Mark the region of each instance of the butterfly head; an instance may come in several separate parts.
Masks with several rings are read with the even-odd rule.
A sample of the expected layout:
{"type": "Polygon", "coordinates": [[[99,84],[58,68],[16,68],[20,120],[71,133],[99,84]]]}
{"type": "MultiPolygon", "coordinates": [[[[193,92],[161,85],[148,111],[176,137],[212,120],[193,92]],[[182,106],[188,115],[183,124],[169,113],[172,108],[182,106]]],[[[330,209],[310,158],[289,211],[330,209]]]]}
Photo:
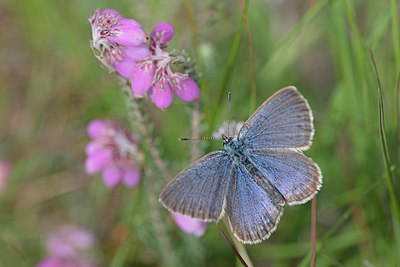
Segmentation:
{"type": "Polygon", "coordinates": [[[222,134],[223,145],[225,146],[230,143],[233,139],[232,137],[227,137],[226,135],[222,134]]]}

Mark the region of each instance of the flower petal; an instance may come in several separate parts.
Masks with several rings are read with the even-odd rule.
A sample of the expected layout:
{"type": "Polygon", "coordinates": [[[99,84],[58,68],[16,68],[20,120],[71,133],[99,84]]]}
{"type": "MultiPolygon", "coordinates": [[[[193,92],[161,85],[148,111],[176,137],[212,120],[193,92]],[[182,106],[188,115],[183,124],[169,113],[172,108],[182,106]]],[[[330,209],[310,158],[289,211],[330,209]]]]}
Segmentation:
{"type": "Polygon", "coordinates": [[[103,149],[89,155],[85,161],[85,165],[86,173],[91,174],[93,174],[99,171],[104,168],[105,165],[110,161],[111,157],[111,151],[107,149],[103,149]]]}
{"type": "Polygon", "coordinates": [[[141,176],[140,172],[136,169],[132,169],[128,168],[130,169],[126,169],[123,175],[123,182],[127,187],[134,188],[139,184],[141,176]]]}
{"type": "Polygon", "coordinates": [[[122,171],[118,167],[111,165],[110,165],[106,167],[103,172],[103,179],[107,187],[111,188],[115,186],[121,181],[122,175],[122,171]]]}
{"type": "Polygon", "coordinates": [[[150,51],[146,44],[141,44],[141,45],[125,47],[124,53],[125,53],[126,58],[135,61],[140,61],[144,59],[148,56],[150,55],[150,51]]]}
{"type": "Polygon", "coordinates": [[[133,92],[136,97],[143,97],[149,89],[152,83],[154,65],[152,64],[148,64],[142,65],[144,64],[136,65],[136,70],[133,77],[131,81],[131,87],[133,92]]]}
{"type": "Polygon", "coordinates": [[[100,135],[101,137],[102,130],[104,129],[105,125],[106,124],[104,120],[99,119],[95,119],[90,122],[87,127],[87,132],[89,136],[93,138],[98,138],[100,135]]]}
{"type": "Polygon", "coordinates": [[[174,90],[177,95],[183,100],[189,102],[191,102],[199,99],[200,93],[199,88],[195,82],[191,79],[187,78],[179,82],[180,88],[174,86],[174,90]]]}
{"type": "Polygon", "coordinates": [[[142,45],[131,46],[127,46],[124,51],[126,58],[136,61],[140,61],[144,59],[150,55],[150,51],[146,44],[140,44],[142,45]]]}
{"type": "Polygon", "coordinates": [[[89,142],[86,146],[86,147],[85,151],[87,156],[91,156],[90,155],[98,152],[104,148],[99,144],[99,143],[95,141],[93,141],[89,142]]]}
{"type": "Polygon", "coordinates": [[[146,43],[147,39],[146,35],[140,26],[137,26],[137,22],[133,20],[126,19],[124,24],[113,27],[111,30],[113,32],[114,36],[110,36],[107,38],[109,41],[117,43],[121,45],[128,46],[134,46],[146,43]]]}
{"type": "Polygon", "coordinates": [[[118,22],[119,24],[124,25],[128,25],[135,26],[141,28],[142,28],[142,27],[139,22],[135,21],[137,20],[127,18],[121,17],[118,22]]]}
{"type": "Polygon", "coordinates": [[[167,82],[164,82],[163,87],[162,89],[160,83],[156,83],[153,87],[151,92],[151,96],[153,101],[157,107],[163,110],[167,108],[171,105],[173,98],[172,92],[167,82]]]}
{"type": "Polygon", "coordinates": [[[151,34],[152,39],[155,41],[160,43],[161,44],[165,44],[170,41],[174,34],[174,29],[172,25],[167,22],[160,22],[162,23],[158,23],[154,28],[151,34]]]}
{"type": "Polygon", "coordinates": [[[198,237],[202,236],[208,228],[209,224],[205,222],[198,220],[192,218],[178,213],[172,213],[175,222],[179,228],[183,231],[187,233],[192,234],[198,237]]]}
{"type": "Polygon", "coordinates": [[[133,77],[134,76],[135,66],[136,65],[135,61],[129,59],[125,57],[123,61],[115,61],[113,64],[114,67],[119,74],[124,77],[129,79],[133,77]]]}

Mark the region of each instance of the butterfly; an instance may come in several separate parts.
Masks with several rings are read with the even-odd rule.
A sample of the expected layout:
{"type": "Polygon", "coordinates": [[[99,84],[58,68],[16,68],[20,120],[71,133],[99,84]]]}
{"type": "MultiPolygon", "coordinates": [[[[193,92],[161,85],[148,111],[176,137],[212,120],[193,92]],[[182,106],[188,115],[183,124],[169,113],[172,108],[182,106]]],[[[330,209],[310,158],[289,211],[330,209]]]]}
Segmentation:
{"type": "Polygon", "coordinates": [[[293,85],[279,90],[264,102],[243,125],[238,134],[236,139],[222,135],[224,150],[217,150],[204,156],[182,171],[164,187],[160,194],[160,202],[169,210],[197,219],[210,222],[219,220],[225,215],[229,223],[230,228],[237,239],[246,244],[254,244],[268,238],[276,228],[283,213],[284,204],[293,205],[301,204],[310,200],[322,186],[322,176],[319,166],[311,159],[304,155],[302,151],[309,149],[314,135],[313,116],[308,102],[297,90],[293,85]]]}

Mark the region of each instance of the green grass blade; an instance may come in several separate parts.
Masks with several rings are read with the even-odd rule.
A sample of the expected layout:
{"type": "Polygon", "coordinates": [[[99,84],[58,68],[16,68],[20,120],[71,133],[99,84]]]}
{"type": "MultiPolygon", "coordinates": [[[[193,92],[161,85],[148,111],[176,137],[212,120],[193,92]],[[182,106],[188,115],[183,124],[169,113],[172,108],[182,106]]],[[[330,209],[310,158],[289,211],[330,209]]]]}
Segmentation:
{"type": "Polygon", "coordinates": [[[259,76],[264,76],[269,75],[270,71],[275,68],[274,63],[277,58],[285,58],[288,49],[305,25],[307,25],[313,18],[317,16],[329,1],[330,0],[320,0],[309,9],[292,30],[288,33],[284,39],[277,43],[271,54],[271,56],[265,64],[260,69],[259,76]]]}
{"type": "MultiPolygon", "coordinates": [[[[342,225],[346,222],[353,212],[362,202],[370,193],[380,185],[381,185],[381,181],[377,181],[365,191],[361,197],[352,205],[348,208],[335,224],[320,240],[319,242],[317,241],[316,249],[315,253],[317,257],[319,252],[323,248],[325,243],[331,236],[337,232],[342,225]]],[[[303,259],[298,266],[304,267],[309,266],[311,259],[311,251],[309,251],[309,252],[303,259]]]]}
{"type": "MultiPolygon", "coordinates": [[[[210,119],[207,134],[206,136],[210,136],[215,128],[216,124],[216,119],[219,108],[223,100],[227,95],[228,87],[231,80],[232,75],[233,71],[235,65],[243,30],[244,28],[244,22],[243,18],[242,18],[235,36],[231,50],[229,58],[223,81],[221,88],[219,92],[218,98],[213,111],[210,115],[210,119]]],[[[247,0],[245,4],[245,11],[247,14],[248,5],[250,0],[247,0]]]]}
{"type": "Polygon", "coordinates": [[[399,71],[400,63],[400,41],[399,32],[398,15],[398,11],[396,3],[398,1],[394,0],[391,0],[391,7],[390,7],[392,22],[392,35],[394,55],[395,66],[397,67],[397,71],[399,71]]]}
{"type": "Polygon", "coordinates": [[[379,115],[379,129],[381,145],[385,167],[385,176],[387,181],[387,185],[389,193],[390,201],[391,206],[392,220],[397,248],[397,254],[400,255],[400,215],[399,204],[395,192],[393,184],[393,171],[391,168],[391,162],[387,144],[386,134],[385,127],[384,106],[382,98],[382,92],[381,85],[378,73],[376,64],[371,50],[370,52],[374,70],[376,75],[378,86],[378,93],[379,115]]]}

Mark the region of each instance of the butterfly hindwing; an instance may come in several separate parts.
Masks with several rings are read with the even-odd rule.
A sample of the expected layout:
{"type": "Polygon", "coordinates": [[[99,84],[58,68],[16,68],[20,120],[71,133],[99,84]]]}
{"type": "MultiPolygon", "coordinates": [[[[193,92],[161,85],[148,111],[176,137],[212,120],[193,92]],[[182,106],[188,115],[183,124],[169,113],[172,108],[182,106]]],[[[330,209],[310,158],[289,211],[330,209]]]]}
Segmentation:
{"type": "Polygon", "coordinates": [[[233,170],[232,177],[229,184],[228,190],[229,192],[226,197],[226,202],[225,215],[227,216],[230,227],[235,236],[244,243],[251,244],[257,243],[269,237],[271,233],[275,230],[283,211],[283,203],[278,204],[273,199],[252,177],[249,177],[248,173],[243,166],[235,166],[233,170]]]}
{"type": "Polygon", "coordinates": [[[274,187],[278,189],[289,205],[301,204],[312,198],[318,191],[322,184],[322,176],[318,165],[300,151],[285,149],[248,149],[247,152],[249,158],[260,171],[263,175],[274,187]]]}
{"type": "Polygon", "coordinates": [[[246,122],[242,127],[238,136],[238,140],[242,140],[246,147],[261,148],[295,148],[301,150],[307,150],[310,146],[314,132],[312,112],[307,102],[294,86],[281,89],[265,101],[257,110],[246,122]]]}
{"type": "Polygon", "coordinates": [[[232,174],[232,164],[227,155],[226,150],[218,150],[210,153],[200,159],[178,174],[173,180],[168,183],[160,194],[160,200],[165,207],[170,210],[176,212],[195,218],[207,221],[216,221],[222,216],[225,197],[228,183],[232,174]]]}

